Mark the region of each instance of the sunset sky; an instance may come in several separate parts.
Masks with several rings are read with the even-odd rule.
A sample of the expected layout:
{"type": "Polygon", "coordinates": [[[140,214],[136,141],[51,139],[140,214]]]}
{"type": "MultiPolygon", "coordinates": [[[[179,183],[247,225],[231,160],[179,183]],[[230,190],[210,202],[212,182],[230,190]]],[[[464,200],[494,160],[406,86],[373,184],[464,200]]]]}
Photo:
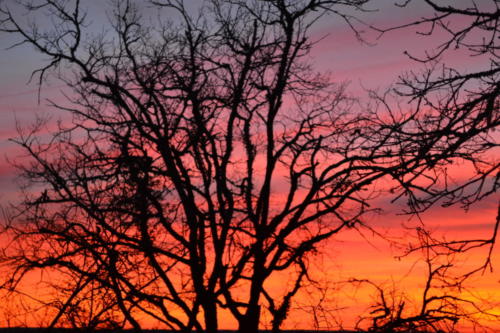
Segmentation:
{"type": "MultiPolygon", "coordinates": [[[[442,41],[443,34],[431,37],[416,34],[417,28],[410,28],[389,32],[381,36],[367,26],[358,26],[364,33],[365,43],[359,42],[344,22],[333,16],[324,16],[312,30],[312,39],[319,40],[311,54],[311,60],[319,71],[331,72],[332,77],[339,82],[349,82],[349,92],[363,100],[367,94],[366,89],[385,91],[405,71],[419,71],[424,65],[414,62],[405,55],[404,50],[415,56],[424,54],[425,50],[432,50],[442,41]]],[[[357,316],[369,307],[374,290],[366,287],[359,288],[346,287],[339,291],[342,283],[352,278],[369,279],[380,284],[393,285],[411,295],[417,295],[425,282],[423,261],[414,255],[396,260],[404,251],[365,230],[362,235],[353,229],[341,233],[325,244],[314,265],[316,277],[330,281],[332,290],[328,295],[330,307],[348,307],[340,311],[346,327],[351,327],[357,316]]],[[[45,59],[30,48],[23,46],[10,49],[4,49],[16,41],[15,37],[0,33],[0,153],[0,204],[6,206],[17,201],[19,192],[14,170],[8,161],[22,161],[19,148],[9,140],[17,135],[16,126],[27,127],[38,117],[52,116],[52,123],[64,116],[48,107],[46,99],[63,101],[62,84],[54,80],[48,82],[42,87],[39,104],[37,81],[28,83],[31,71],[40,67],[45,59]]],[[[458,205],[445,208],[435,207],[420,216],[423,222],[438,235],[451,239],[482,238],[491,237],[498,207],[498,195],[492,195],[465,211],[458,205]]],[[[420,222],[416,216],[400,215],[404,202],[389,203],[389,198],[380,198],[379,203],[385,208],[381,214],[369,217],[369,224],[378,232],[400,243],[406,244],[416,236],[412,229],[403,230],[402,225],[415,228],[420,222]]],[[[361,19],[376,27],[385,28],[399,25],[429,14],[429,9],[423,2],[417,1],[407,8],[393,7],[393,1],[376,1],[369,6],[383,5],[376,11],[359,14],[361,19]]],[[[494,272],[485,271],[483,275],[474,279],[475,293],[488,298],[499,305],[500,295],[500,282],[498,272],[500,268],[500,250],[498,246],[493,251],[492,262],[494,272]]],[[[459,50],[445,54],[443,61],[463,71],[472,71],[486,67],[485,59],[469,57],[466,52],[459,50]]],[[[287,323],[288,328],[307,328],[311,326],[301,319],[313,299],[302,293],[297,299],[295,313],[287,323]]],[[[464,270],[480,265],[485,259],[487,252],[485,248],[459,259],[464,270]]],[[[95,17],[96,27],[106,20],[105,12],[99,9],[99,0],[92,0],[91,14],[95,17]]],[[[455,166],[457,175],[467,173],[467,165],[455,166]]],[[[468,0],[454,2],[469,4],[468,0]]],[[[4,325],[0,316],[0,327],[4,325]]],[[[228,322],[226,327],[230,328],[232,324],[228,322]]]]}

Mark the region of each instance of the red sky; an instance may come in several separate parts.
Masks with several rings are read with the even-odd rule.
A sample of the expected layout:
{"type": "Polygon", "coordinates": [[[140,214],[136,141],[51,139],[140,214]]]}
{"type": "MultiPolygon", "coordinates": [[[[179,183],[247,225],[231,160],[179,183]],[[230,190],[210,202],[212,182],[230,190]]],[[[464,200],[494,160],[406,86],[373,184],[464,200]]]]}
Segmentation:
{"type": "MultiPolygon", "coordinates": [[[[417,70],[422,67],[409,59],[402,52],[406,50],[417,55],[439,43],[439,39],[418,36],[413,29],[400,30],[388,33],[377,39],[377,34],[369,31],[365,36],[371,45],[360,43],[344,23],[326,16],[313,31],[313,38],[322,38],[312,53],[312,60],[319,70],[331,72],[336,81],[351,81],[351,94],[364,95],[363,88],[384,90],[391,83],[396,81],[398,75],[407,70],[417,70]]],[[[360,310],[365,310],[370,304],[370,288],[362,288],[356,292],[352,287],[338,291],[338,283],[352,278],[369,279],[379,283],[395,284],[399,290],[404,290],[409,294],[417,295],[425,280],[422,263],[415,255],[398,260],[394,257],[401,254],[401,250],[393,249],[384,241],[365,232],[370,244],[356,231],[342,233],[323,247],[324,253],[315,264],[317,277],[330,281],[332,290],[328,295],[331,309],[336,305],[349,307],[340,311],[347,327],[351,324],[360,310]]],[[[14,49],[0,51],[0,148],[0,170],[1,204],[5,205],[17,199],[17,186],[15,182],[15,173],[6,160],[15,160],[19,154],[18,147],[6,140],[16,136],[16,122],[27,125],[40,115],[52,114],[55,120],[59,116],[47,107],[44,98],[62,99],[59,84],[52,82],[43,88],[41,105],[37,100],[37,88],[35,82],[27,84],[31,70],[36,69],[43,59],[27,46],[14,49]]],[[[490,236],[495,219],[499,196],[489,198],[466,211],[457,206],[442,208],[436,207],[421,216],[426,225],[432,226],[438,235],[459,239],[490,236]]],[[[385,27],[396,25],[411,18],[418,18],[429,12],[422,3],[412,7],[411,11],[387,6],[379,12],[362,14],[366,20],[378,26],[385,27]]],[[[385,205],[386,211],[381,215],[372,217],[370,223],[376,230],[383,233],[387,232],[391,237],[402,236],[401,224],[417,225],[418,221],[407,216],[396,215],[401,207],[385,205]]],[[[490,294],[493,299],[500,300],[500,282],[498,276],[500,265],[500,251],[498,245],[493,252],[494,273],[486,271],[483,276],[474,280],[475,291],[482,295],[490,294]]],[[[304,293],[298,297],[294,314],[288,324],[289,328],[309,328],[310,323],[304,323],[301,316],[307,311],[308,303],[315,302],[304,293]]],[[[459,52],[446,55],[446,62],[469,72],[482,66],[481,59],[468,57],[459,52]]],[[[465,259],[464,269],[481,263],[487,253],[483,250],[475,252],[465,259]]],[[[12,43],[13,38],[0,33],[0,45],[6,46],[12,43]]],[[[0,316],[0,327],[4,323],[0,316]]]]}

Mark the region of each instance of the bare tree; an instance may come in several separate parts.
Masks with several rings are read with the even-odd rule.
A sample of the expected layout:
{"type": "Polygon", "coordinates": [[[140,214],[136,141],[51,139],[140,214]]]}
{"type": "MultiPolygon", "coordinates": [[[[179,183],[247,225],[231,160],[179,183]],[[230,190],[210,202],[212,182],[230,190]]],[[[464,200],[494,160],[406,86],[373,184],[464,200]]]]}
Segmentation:
{"type": "MultiPolygon", "coordinates": [[[[493,128],[498,125],[500,102],[499,98],[500,88],[499,41],[498,36],[500,32],[500,8],[497,0],[477,1],[473,0],[461,3],[442,3],[432,0],[424,0],[434,14],[400,26],[378,30],[383,34],[391,31],[413,27],[419,28],[416,34],[428,36],[436,41],[436,35],[445,34],[440,44],[436,48],[425,51],[424,55],[417,55],[406,52],[407,56],[416,61],[427,65],[427,69],[420,72],[410,71],[400,77],[399,86],[396,90],[399,95],[409,98],[422,107],[432,110],[428,116],[428,122],[432,122],[436,119],[442,119],[441,134],[436,136],[434,131],[429,133],[430,140],[441,139],[456,146],[461,145],[468,133],[468,129],[482,123],[493,128]],[[455,53],[464,54],[474,58],[480,70],[463,69],[450,67],[446,60],[455,53]]],[[[494,191],[499,180],[498,161],[492,158],[489,164],[477,163],[472,159],[469,164],[479,173],[492,175],[468,192],[464,189],[468,183],[448,189],[444,192],[448,197],[445,206],[460,202],[465,208],[494,191]]],[[[497,139],[493,138],[482,143],[493,147],[498,147],[497,139]]],[[[413,0],[404,0],[399,6],[408,7],[413,0]]],[[[436,201],[427,201],[428,205],[436,201]]],[[[487,134],[492,135],[493,130],[487,134]]]]}
{"type": "Polygon", "coordinates": [[[394,283],[390,286],[378,284],[366,279],[354,279],[350,282],[359,285],[366,284],[373,287],[376,291],[375,301],[370,307],[369,316],[361,316],[358,323],[359,327],[368,326],[368,331],[375,332],[459,332],[466,324],[473,327],[474,331],[479,330],[484,332],[493,330],[488,328],[487,321],[494,322],[498,321],[499,316],[495,313],[499,305],[475,295],[471,288],[470,279],[472,275],[463,270],[459,262],[464,253],[455,251],[446,246],[437,245],[434,237],[425,229],[417,228],[418,241],[404,256],[418,252],[425,268],[424,283],[417,293],[413,295],[403,290],[394,283]]]}
{"type": "MultiPolygon", "coordinates": [[[[497,190],[500,179],[499,163],[497,154],[498,136],[495,132],[500,116],[500,72],[499,55],[500,11],[499,2],[495,0],[478,1],[472,0],[459,3],[444,3],[432,0],[424,0],[425,4],[432,10],[432,14],[400,26],[378,30],[383,34],[396,30],[412,27],[418,28],[417,34],[427,36],[435,41],[441,38],[440,43],[435,49],[425,50],[424,55],[417,55],[404,52],[414,61],[427,65],[425,71],[418,72],[412,71],[401,76],[396,91],[399,95],[410,99],[422,108],[429,108],[428,122],[432,123],[439,118],[443,126],[439,131],[429,128],[428,147],[439,140],[455,146],[462,145],[471,129],[482,123],[492,129],[480,135],[490,137],[474,148],[483,149],[491,155],[481,161],[465,158],[464,165],[486,176],[472,188],[467,181],[461,185],[442,183],[442,193],[447,199],[437,196],[432,200],[428,200],[432,195],[413,202],[417,210],[423,210],[438,201],[444,206],[459,204],[466,208],[497,190]],[[474,58],[477,65],[473,70],[465,68],[453,68],[448,65],[447,59],[457,53],[474,58]]],[[[456,253],[462,253],[481,247],[487,247],[488,251],[484,263],[469,273],[470,275],[492,268],[491,259],[500,224],[500,201],[496,219],[492,224],[491,238],[469,239],[446,241],[430,237],[438,247],[444,247],[456,253]]],[[[403,8],[407,7],[414,1],[406,0],[398,4],[403,8]]]]}
{"type": "MultiPolygon", "coordinates": [[[[498,50],[500,9],[498,1],[441,2],[432,0],[423,0],[432,11],[430,15],[402,25],[385,29],[377,29],[383,34],[388,34],[392,31],[414,27],[418,28],[417,34],[427,36],[435,42],[437,35],[444,33],[444,38],[436,48],[425,50],[423,56],[405,52],[410,59],[427,66],[425,71],[410,71],[400,77],[395,93],[411,100],[421,109],[427,109],[427,120],[423,124],[433,124],[438,118],[442,125],[440,129],[428,127],[427,148],[440,140],[448,145],[461,146],[468,130],[480,123],[493,126],[491,131],[484,133],[491,138],[482,143],[487,146],[498,147],[498,137],[493,130],[498,125],[500,105],[500,71],[498,50]],[[456,52],[474,57],[481,69],[474,71],[450,67],[445,60],[456,52]]],[[[497,215],[492,225],[491,237],[448,240],[434,236],[424,229],[418,228],[419,242],[408,247],[406,255],[422,252],[427,266],[427,281],[423,289],[419,311],[410,314],[409,307],[410,299],[400,290],[390,290],[367,280],[356,280],[357,283],[368,283],[376,288],[379,296],[370,317],[372,331],[394,331],[411,329],[440,332],[455,332],[457,322],[469,321],[476,325],[481,325],[476,320],[478,314],[495,318],[479,300],[461,296],[469,279],[477,273],[483,273],[488,269],[493,270],[492,257],[500,223],[500,202],[497,215]],[[455,257],[463,256],[481,247],[487,247],[485,260],[472,268],[461,272],[453,271],[455,257]]],[[[498,158],[494,155],[496,151],[491,149],[492,154],[482,161],[465,159],[474,171],[486,176],[472,188],[467,182],[460,185],[441,182],[442,196],[431,193],[420,198],[411,197],[410,204],[413,212],[423,211],[437,202],[444,206],[460,203],[465,209],[497,190],[500,177],[498,158]]],[[[406,8],[416,1],[406,0],[396,5],[406,8]]],[[[388,99],[384,96],[373,96],[386,105],[388,99]]]]}
{"type": "MultiPolygon", "coordinates": [[[[24,201],[17,209],[3,232],[15,240],[3,252],[1,261],[9,275],[3,286],[12,289],[32,270],[60,270],[80,281],[61,303],[71,307],[93,290],[112,296],[114,301],[102,308],[107,315],[118,309],[122,320],[140,332],[140,317],[149,316],[169,328],[188,332],[194,330],[218,331],[218,311],[225,309],[237,320],[240,332],[257,332],[262,311],[268,310],[274,317],[274,330],[278,330],[308,269],[308,260],[318,244],[344,229],[362,225],[364,215],[371,210],[370,201],[381,190],[409,196],[413,208],[459,192],[440,187],[441,172],[450,160],[470,160],[486,166],[482,158],[491,146],[490,132],[498,123],[498,114],[487,121],[462,122],[445,114],[430,117],[419,108],[401,113],[380,108],[364,109],[348,96],[343,85],[333,83],[328,76],[315,72],[306,59],[313,44],[308,37],[308,29],[320,16],[330,12],[352,24],[349,9],[362,9],[367,0],[334,0],[268,1],[206,0],[197,17],[179,0],[152,1],[158,10],[176,13],[177,22],[147,21],[131,0],[116,4],[108,31],[98,36],[86,32],[89,18],[78,0],[38,0],[22,4],[30,16],[49,14],[54,24],[45,30],[39,24],[24,25],[7,3],[1,7],[1,30],[21,37],[20,44],[28,44],[50,60],[46,66],[33,73],[41,84],[48,75],[54,75],[72,89],[67,105],[51,104],[73,115],[73,122],[60,124],[55,134],[45,142],[36,132],[43,124],[30,131],[21,131],[16,141],[33,160],[18,166],[26,183],[24,201]],[[278,272],[287,272],[294,281],[278,300],[265,284],[278,272]],[[389,180],[395,185],[388,189],[378,185],[389,180]]],[[[486,183],[493,171],[480,169],[458,189],[486,183]]],[[[494,191],[481,185],[477,195],[494,191]]],[[[63,304],[58,313],[68,312],[63,304]]]]}

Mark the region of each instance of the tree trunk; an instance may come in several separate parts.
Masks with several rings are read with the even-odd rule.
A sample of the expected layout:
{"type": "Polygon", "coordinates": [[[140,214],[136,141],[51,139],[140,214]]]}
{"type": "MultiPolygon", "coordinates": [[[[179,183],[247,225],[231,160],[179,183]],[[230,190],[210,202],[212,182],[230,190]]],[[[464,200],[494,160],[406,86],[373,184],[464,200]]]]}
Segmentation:
{"type": "Polygon", "coordinates": [[[257,333],[258,331],[260,319],[260,305],[256,304],[258,305],[250,305],[243,319],[239,321],[239,325],[238,332],[241,333],[257,333]]]}
{"type": "Polygon", "coordinates": [[[205,327],[206,332],[214,333],[218,332],[217,306],[216,305],[215,301],[211,300],[208,300],[202,303],[204,304],[202,305],[204,313],[205,327]]]}
{"type": "Polygon", "coordinates": [[[238,332],[243,333],[257,333],[259,325],[261,308],[260,307],[259,302],[265,277],[264,270],[264,257],[262,253],[262,242],[260,241],[257,246],[258,250],[256,250],[253,275],[250,290],[250,296],[247,310],[242,320],[239,321],[239,328],[238,332]]]}

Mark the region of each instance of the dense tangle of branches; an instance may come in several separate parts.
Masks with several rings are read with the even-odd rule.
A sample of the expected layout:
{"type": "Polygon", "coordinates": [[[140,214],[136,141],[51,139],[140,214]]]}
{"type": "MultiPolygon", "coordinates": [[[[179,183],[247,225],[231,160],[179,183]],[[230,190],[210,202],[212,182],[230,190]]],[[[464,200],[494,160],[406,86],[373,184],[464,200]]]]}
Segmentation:
{"type": "Polygon", "coordinates": [[[166,23],[163,16],[150,24],[133,1],[118,2],[110,18],[109,30],[97,35],[87,31],[89,19],[80,1],[41,0],[27,2],[24,8],[32,15],[51,14],[53,26],[24,25],[7,3],[1,6],[1,31],[18,35],[21,44],[29,44],[50,61],[34,74],[42,85],[47,75],[55,75],[69,87],[68,104],[53,106],[74,116],[71,122],[62,123],[49,140],[42,140],[36,133],[45,125],[41,121],[33,131],[21,131],[16,141],[31,158],[32,163],[18,165],[27,184],[24,202],[18,206],[4,232],[15,240],[2,252],[1,263],[10,271],[2,286],[13,293],[25,275],[36,269],[58,271],[66,283],[52,283],[59,300],[52,325],[72,321],[71,310],[80,305],[94,314],[85,325],[129,325],[139,332],[142,318],[150,317],[168,328],[185,331],[218,331],[219,312],[224,310],[238,322],[240,332],[257,332],[263,311],[269,311],[275,331],[286,319],[292,297],[308,277],[308,261],[319,243],[346,228],[362,227],[365,214],[373,210],[369,203],[381,190],[408,199],[411,211],[421,211],[440,199],[470,202],[495,191],[498,183],[490,181],[498,166],[483,156],[494,144],[490,133],[498,124],[498,84],[466,100],[452,96],[437,106],[426,99],[429,91],[463,84],[449,72],[439,81],[404,81],[417,89],[409,92],[428,103],[416,103],[407,110],[395,110],[381,100],[377,107],[365,109],[347,94],[345,85],[333,83],[329,76],[315,72],[307,57],[313,45],[307,31],[321,15],[329,14],[352,24],[351,9],[362,9],[367,0],[338,0],[262,1],[206,0],[198,10],[188,10],[181,0],[160,0],[151,2],[161,12],[175,13],[177,20],[166,23]],[[449,184],[445,166],[455,161],[472,161],[477,170],[465,183],[449,184]],[[266,284],[278,272],[287,272],[290,282],[277,292],[266,284]],[[474,188],[474,196],[463,191],[474,188]]]}

